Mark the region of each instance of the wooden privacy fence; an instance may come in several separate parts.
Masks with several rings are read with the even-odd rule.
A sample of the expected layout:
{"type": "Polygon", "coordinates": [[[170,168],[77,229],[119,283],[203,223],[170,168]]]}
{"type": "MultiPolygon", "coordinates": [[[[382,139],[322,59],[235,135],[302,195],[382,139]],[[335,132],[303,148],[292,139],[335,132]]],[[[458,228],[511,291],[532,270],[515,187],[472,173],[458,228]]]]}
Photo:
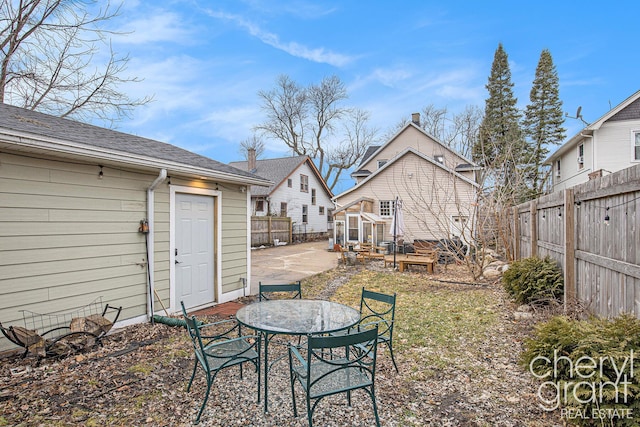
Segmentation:
{"type": "Polygon", "coordinates": [[[565,292],[565,302],[577,299],[586,305],[592,313],[603,316],[613,317],[623,313],[631,313],[640,318],[640,194],[640,164],[609,175],[591,180],[583,184],[541,197],[513,208],[513,247],[515,259],[537,256],[543,258],[548,255],[559,263],[564,272],[565,292]]]}
{"type": "Polygon", "coordinates": [[[282,242],[291,243],[292,239],[292,225],[291,218],[287,217],[259,216],[251,216],[251,246],[273,245],[275,240],[282,242]]]}

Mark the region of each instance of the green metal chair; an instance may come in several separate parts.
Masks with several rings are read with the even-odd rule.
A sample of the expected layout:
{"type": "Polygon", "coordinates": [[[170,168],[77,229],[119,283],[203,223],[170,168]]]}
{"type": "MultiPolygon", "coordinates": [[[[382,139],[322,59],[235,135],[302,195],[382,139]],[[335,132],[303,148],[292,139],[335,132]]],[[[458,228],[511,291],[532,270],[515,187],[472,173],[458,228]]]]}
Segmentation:
{"type": "Polygon", "coordinates": [[[390,295],[367,290],[363,286],[362,291],[360,306],[361,319],[356,327],[359,331],[369,329],[375,326],[378,330],[378,335],[377,340],[379,344],[385,344],[389,350],[395,370],[399,372],[394,356],[393,349],[393,333],[395,318],[396,293],[390,295]]]}
{"type": "MultiPolygon", "coordinates": [[[[301,281],[299,281],[287,284],[263,284],[260,280],[259,285],[259,291],[258,295],[259,301],[274,299],[275,295],[282,298],[287,297],[291,299],[302,299],[301,281]]],[[[302,341],[302,337],[298,335],[298,345],[301,345],[302,341]]],[[[264,338],[270,340],[275,334],[270,337],[267,333],[264,338]]],[[[274,363],[281,359],[284,357],[277,359],[274,363]]]]}
{"type": "Polygon", "coordinates": [[[351,391],[362,389],[368,393],[372,400],[376,424],[379,427],[380,424],[375,396],[375,375],[378,329],[375,327],[368,330],[340,336],[315,336],[311,335],[307,336],[306,358],[302,355],[297,347],[289,345],[289,355],[290,377],[294,416],[298,416],[295,395],[295,384],[296,380],[301,384],[306,396],[307,414],[309,427],[313,426],[312,420],[313,414],[319,402],[325,397],[346,392],[349,406],[351,406],[351,391]]]}
{"type": "Polygon", "coordinates": [[[385,344],[389,350],[395,370],[399,372],[394,356],[393,349],[393,332],[395,317],[396,294],[390,295],[367,290],[363,286],[361,295],[360,308],[361,317],[359,323],[347,331],[341,331],[330,334],[334,336],[343,335],[347,333],[352,333],[353,330],[361,331],[377,327],[379,332],[377,340],[379,344],[385,344]]]}
{"type": "Polygon", "coordinates": [[[260,401],[261,376],[260,363],[260,354],[261,340],[259,335],[242,335],[241,325],[236,321],[230,319],[208,324],[204,324],[198,321],[195,316],[188,317],[183,301],[181,301],[182,311],[186,322],[186,326],[193,345],[195,356],[195,363],[187,390],[189,392],[199,365],[206,374],[207,388],[204,400],[193,424],[198,424],[209,397],[211,387],[218,373],[224,369],[239,365],[241,379],[243,374],[242,365],[248,362],[254,364],[257,374],[258,401],[260,401]],[[205,335],[207,329],[224,330],[213,335],[205,335]]]}
{"type": "Polygon", "coordinates": [[[281,294],[286,293],[285,297],[286,296],[292,299],[302,299],[301,283],[302,282],[298,281],[293,283],[287,284],[262,284],[262,282],[259,282],[259,292],[258,296],[260,301],[264,300],[268,300],[273,298],[275,294],[281,294]]]}

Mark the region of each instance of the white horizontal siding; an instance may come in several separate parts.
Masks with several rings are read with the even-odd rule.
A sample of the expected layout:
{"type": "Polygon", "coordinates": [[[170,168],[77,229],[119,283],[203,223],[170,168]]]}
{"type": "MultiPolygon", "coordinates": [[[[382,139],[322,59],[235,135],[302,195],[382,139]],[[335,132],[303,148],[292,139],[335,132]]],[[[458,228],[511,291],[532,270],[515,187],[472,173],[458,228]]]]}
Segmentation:
{"type": "MultiPolygon", "coordinates": [[[[409,153],[393,165],[387,168],[374,178],[359,186],[337,201],[341,207],[364,196],[374,199],[373,212],[380,215],[380,201],[400,199],[403,203],[403,210],[405,222],[405,231],[404,240],[409,241],[416,239],[439,239],[449,237],[451,216],[467,216],[472,220],[474,215],[475,187],[452,174],[411,153],[409,153]]],[[[385,236],[391,238],[390,230],[391,218],[387,217],[385,236]]]]}
{"type": "Polygon", "coordinates": [[[308,216],[306,226],[306,233],[323,233],[327,232],[327,211],[334,207],[329,195],[325,190],[325,186],[317,177],[313,170],[307,163],[303,163],[298,169],[291,174],[292,184],[292,188],[288,188],[286,180],[281,186],[274,190],[270,197],[271,212],[279,215],[281,203],[287,203],[287,216],[289,216],[294,224],[294,230],[298,232],[300,224],[303,224],[302,217],[302,206],[307,204],[308,210],[308,216]],[[304,192],[300,190],[300,175],[306,175],[309,179],[309,192],[304,192]],[[312,204],[312,189],[316,189],[316,201],[315,205],[312,204]],[[320,205],[325,207],[324,214],[320,216],[319,211],[320,205]]]}

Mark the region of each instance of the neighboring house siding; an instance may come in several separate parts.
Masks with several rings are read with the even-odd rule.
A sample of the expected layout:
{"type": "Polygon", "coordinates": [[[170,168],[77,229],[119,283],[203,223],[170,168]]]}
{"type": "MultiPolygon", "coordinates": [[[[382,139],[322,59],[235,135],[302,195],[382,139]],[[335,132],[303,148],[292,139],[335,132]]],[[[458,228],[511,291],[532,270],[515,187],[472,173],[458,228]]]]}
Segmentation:
{"type": "Polygon", "coordinates": [[[272,192],[269,203],[271,207],[271,212],[279,215],[280,211],[280,206],[282,202],[287,203],[287,214],[293,221],[294,232],[321,233],[327,233],[327,210],[334,206],[329,196],[324,190],[324,186],[317,178],[314,171],[309,167],[307,163],[303,163],[300,167],[293,172],[290,176],[292,180],[292,187],[289,188],[286,181],[272,192]],[[301,191],[300,180],[300,175],[307,175],[309,184],[307,192],[301,191]],[[303,225],[302,210],[302,205],[307,205],[308,209],[308,213],[306,227],[303,225]],[[312,190],[316,189],[316,201],[314,206],[312,203],[312,190]],[[320,216],[319,211],[320,206],[324,206],[324,214],[320,216]]]}
{"type": "MultiPolygon", "coordinates": [[[[553,172],[554,191],[558,191],[565,188],[568,188],[588,180],[588,174],[593,172],[593,138],[583,138],[580,142],[576,144],[561,155],[561,172],[559,177],[553,172]],[[584,148],[584,163],[582,168],[579,168],[578,157],[578,148],[582,144],[584,148]]],[[[555,169],[555,161],[553,166],[555,169]]]]}
{"type": "Polygon", "coordinates": [[[155,176],[104,168],[105,179],[98,180],[99,167],[36,159],[3,153],[0,169],[0,307],[0,319],[8,325],[21,323],[19,310],[25,309],[37,312],[49,312],[83,306],[101,295],[105,302],[123,306],[122,319],[143,315],[146,309],[145,236],[137,231],[140,220],[146,217],[145,190],[155,176]]]}
{"type": "MultiPolygon", "coordinates": [[[[440,239],[449,236],[452,216],[465,216],[472,220],[474,215],[475,187],[441,168],[428,162],[412,153],[409,153],[393,164],[387,166],[379,175],[363,184],[339,199],[339,205],[344,206],[360,198],[369,197],[374,198],[373,213],[380,215],[380,201],[393,200],[398,197],[402,200],[405,224],[404,241],[412,241],[416,239],[440,239]]],[[[390,230],[391,218],[387,217],[385,236],[388,240],[392,239],[390,230]]]]}
{"type": "Polygon", "coordinates": [[[635,133],[640,131],[640,90],[593,122],[588,125],[567,141],[545,160],[545,165],[549,165],[552,169],[552,175],[553,191],[560,191],[588,181],[590,173],[594,177],[609,174],[638,164],[640,161],[635,159],[635,133]],[[580,143],[584,145],[584,167],[580,170],[577,160],[580,143]],[[558,160],[560,160],[560,176],[558,176],[558,160]]]}
{"type": "Polygon", "coordinates": [[[617,171],[638,163],[633,157],[632,144],[633,144],[632,131],[640,131],[640,119],[635,120],[617,121],[608,121],[600,128],[596,135],[597,140],[596,145],[594,170],[602,169],[610,171],[617,171]]]}

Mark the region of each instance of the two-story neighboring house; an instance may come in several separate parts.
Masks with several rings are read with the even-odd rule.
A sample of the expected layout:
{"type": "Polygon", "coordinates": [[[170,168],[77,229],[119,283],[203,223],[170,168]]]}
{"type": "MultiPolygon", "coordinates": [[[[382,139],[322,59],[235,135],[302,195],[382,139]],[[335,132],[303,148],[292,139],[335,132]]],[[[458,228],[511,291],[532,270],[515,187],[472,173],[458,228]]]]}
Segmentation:
{"type": "Polygon", "coordinates": [[[249,150],[248,161],[232,162],[230,165],[267,179],[275,184],[269,187],[250,186],[251,197],[252,215],[257,216],[265,216],[269,215],[292,218],[293,236],[300,235],[319,237],[327,235],[329,224],[332,219],[333,204],[331,200],[333,194],[326,184],[317,168],[309,156],[299,156],[260,160],[256,160],[254,150],[249,150]]]}
{"type": "Polygon", "coordinates": [[[559,191],[587,181],[592,178],[615,172],[640,163],[640,91],[638,91],[594,122],[585,127],[554,152],[544,163],[550,167],[552,187],[553,191],[559,191]]]}
{"type": "Polygon", "coordinates": [[[456,236],[470,242],[474,233],[473,227],[477,204],[477,192],[476,173],[480,168],[424,131],[419,125],[420,115],[412,114],[412,120],[383,145],[370,147],[356,171],[350,175],[356,180],[355,186],[334,197],[336,208],[334,216],[335,228],[334,242],[342,244],[371,241],[376,244],[394,239],[391,225],[397,203],[401,202],[404,220],[403,241],[449,239],[456,236]]]}

